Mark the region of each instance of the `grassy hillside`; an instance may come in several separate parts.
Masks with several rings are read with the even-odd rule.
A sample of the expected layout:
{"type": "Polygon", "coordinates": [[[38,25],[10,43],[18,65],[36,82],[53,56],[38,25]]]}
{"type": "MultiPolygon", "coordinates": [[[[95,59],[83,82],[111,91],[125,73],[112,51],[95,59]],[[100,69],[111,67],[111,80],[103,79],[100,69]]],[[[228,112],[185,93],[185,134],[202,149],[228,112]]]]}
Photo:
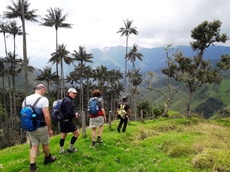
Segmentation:
{"type": "MultiPolygon", "coordinates": [[[[38,156],[37,161],[38,171],[45,171],[74,172],[78,171],[113,172],[151,172],[169,172],[182,172],[187,171],[191,172],[226,171],[230,171],[230,119],[222,119],[214,121],[194,118],[177,118],[171,119],[161,118],[149,121],[139,122],[130,121],[126,133],[117,133],[116,128],[118,121],[114,121],[112,125],[112,131],[109,130],[108,125],[106,125],[102,136],[104,143],[97,144],[95,148],[90,148],[91,138],[91,130],[87,130],[87,138],[79,137],[76,144],[77,152],[73,154],[68,154],[59,155],[59,140],[60,136],[55,136],[51,138],[51,152],[58,158],[54,163],[46,165],[42,164],[44,158],[42,154],[38,156]]],[[[24,144],[4,149],[0,151],[0,171],[5,172],[24,172],[28,171],[29,165],[29,144],[24,144]]],[[[68,135],[66,143],[66,149],[70,139],[72,135],[68,135]]]]}

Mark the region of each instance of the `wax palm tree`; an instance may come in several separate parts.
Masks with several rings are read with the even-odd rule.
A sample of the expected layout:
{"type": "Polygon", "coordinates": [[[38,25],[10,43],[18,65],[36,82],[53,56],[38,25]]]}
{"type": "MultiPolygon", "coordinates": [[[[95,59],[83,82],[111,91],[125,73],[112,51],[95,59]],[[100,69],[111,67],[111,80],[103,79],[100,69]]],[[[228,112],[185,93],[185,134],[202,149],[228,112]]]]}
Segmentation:
{"type": "Polygon", "coordinates": [[[39,69],[40,75],[37,76],[35,80],[42,81],[46,81],[47,85],[47,90],[49,95],[50,93],[50,85],[51,85],[53,81],[57,81],[59,78],[57,74],[55,73],[57,72],[54,72],[52,73],[51,67],[47,67],[47,66],[42,70],[39,69]]]}
{"type": "Polygon", "coordinates": [[[9,96],[10,113],[11,117],[11,127],[13,131],[15,121],[15,117],[17,113],[16,110],[16,97],[14,92],[11,88],[11,80],[12,78],[12,83],[14,82],[13,77],[14,75],[15,77],[16,73],[13,66],[15,65],[16,67],[21,61],[21,59],[16,59],[15,55],[11,52],[10,51],[5,59],[5,62],[7,67],[5,72],[6,72],[8,78],[9,96]],[[12,103],[12,99],[13,97],[13,102],[12,103]],[[13,96],[12,95],[13,92],[13,96]]]}
{"type": "MultiPolygon", "coordinates": [[[[115,95],[118,90],[115,90],[116,86],[117,86],[121,79],[123,79],[123,77],[122,73],[118,70],[113,69],[109,71],[108,72],[108,77],[107,79],[109,83],[108,85],[110,85],[111,91],[110,89],[111,96],[110,103],[110,107],[111,113],[112,111],[114,116],[115,114],[116,109],[115,104],[115,95]]],[[[109,113],[109,119],[108,121],[110,129],[111,127],[111,117],[109,113]]]]}
{"type": "Polygon", "coordinates": [[[86,98],[86,100],[89,100],[90,96],[90,87],[92,86],[93,80],[92,82],[93,74],[93,70],[90,66],[86,66],[83,70],[83,76],[85,80],[86,90],[85,92],[87,93],[86,98]]]}
{"type": "Polygon", "coordinates": [[[68,23],[64,23],[67,17],[67,14],[63,15],[62,14],[63,9],[57,8],[51,8],[47,10],[47,13],[49,13],[44,16],[46,17],[41,19],[45,21],[40,25],[50,27],[55,27],[56,35],[56,48],[58,48],[58,29],[61,28],[73,28],[70,26],[72,25],[68,23]]]}
{"type": "Polygon", "coordinates": [[[126,36],[126,47],[125,62],[125,85],[126,87],[126,80],[127,64],[127,58],[126,58],[128,51],[128,41],[129,35],[134,34],[134,35],[138,35],[138,30],[137,32],[136,27],[132,27],[132,25],[133,21],[128,19],[124,20],[124,23],[125,27],[121,27],[117,33],[121,33],[121,36],[126,36]]]}
{"type": "Polygon", "coordinates": [[[24,61],[20,59],[21,61],[16,69],[16,70],[17,73],[21,73],[22,71],[27,70],[27,74],[29,71],[29,73],[33,73],[35,70],[35,68],[33,66],[29,65],[25,68],[24,63],[24,61]]]}
{"type": "Polygon", "coordinates": [[[76,72],[70,72],[69,75],[67,75],[65,79],[65,83],[70,83],[71,87],[74,88],[74,81],[75,83],[78,79],[76,74],[74,73],[76,72]]]}
{"type": "Polygon", "coordinates": [[[54,52],[50,55],[52,56],[50,60],[48,61],[51,62],[58,64],[60,63],[61,67],[61,98],[64,98],[64,73],[63,62],[64,62],[69,65],[72,63],[73,63],[74,59],[75,58],[71,58],[69,55],[70,52],[66,49],[66,45],[62,44],[63,45],[59,45],[57,51],[54,52]]]}
{"type": "Polygon", "coordinates": [[[37,19],[35,19],[39,16],[35,14],[37,10],[38,9],[31,10],[29,11],[30,2],[29,4],[28,1],[29,0],[18,0],[16,4],[13,0],[12,1],[12,6],[9,5],[6,7],[8,11],[5,11],[3,15],[5,18],[14,19],[12,18],[17,18],[19,17],[22,21],[22,11],[23,13],[22,6],[24,9],[24,15],[25,19],[33,22],[37,22],[37,19]],[[21,5],[24,4],[24,6],[21,5]]]}
{"type": "MultiPolygon", "coordinates": [[[[128,60],[132,63],[133,67],[132,71],[130,72],[133,73],[134,73],[135,69],[135,62],[137,59],[141,61],[143,61],[142,57],[144,56],[142,54],[138,52],[137,44],[134,44],[132,48],[128,53],[126,56],[127,60],[128,60]]],[[[128,93],[130,89],[130,87],[131,81],[130,83],[129,81],[129,88],[128,93]]],[[[127,77],[129,78],[130,81],[129,75],[130,76],[128,71],[127,77]]]]}
{"type": "Polygon", "coordinates": [[[74,52],[72,54],[73,58],[74,56],[75,61],[78,61],[79,62],[79,66],[80,76],[81,77],[80,82],[81,98],[81,102],[82,104],[81,106],[82,110],[81,108],[82,112],[84,110],[83,103],[83,86],[82,88],[83,80],[83,71],[84,63],[88,62],[92,63],[94,61],[90,60],[93,58],[92,54],[88,54],[85,49],[84,47],[80,46],[79,45],[79,49],[78,51],[74,50],[74,52]]]}
{"type": "Polygon", "coordinates": [[[13,50],[13,59],[12,74],[12,78],[13,94],[13,99],[14,111],[14,115],[16,115],[17,114],[16,109],[16,97],[15,95],[16,91],[15,82],[15,78],[16,72],[15,71],[16,67],[15,69],[16,63],[16,55],[15,51],[16,47],[16,37],[17,35],[21,35],[23,34],[21,30],[21,26],[18,27],[16,21],[13,21],[9,23],[8,29],[8,33],[13,36],[14,45],[13,50]]]}
{"type": "MultiPolygon", "coordinates": [[[[141,84],[142,80],[142,75],[138,72],[140,72],[140,69],[136,69],[132,72],[131,81],[131,82],[134,87],[132,90],[131,95],[131,101],[132,99],[131,106],[132,106],[131,109],[135,110],[135,113],[134,113],[136,116],[136,103],[138,91],[138,87],[137,86],[141,84]]],[[[135,115],[135,119],[136,121],[136,117],[135,115]]]]}
{"type": "MultiPolygon", "coordinates": [[[[5,89],[5,59],[3,59],[5,58],[1,59],[1,74],[2,80],[3,92],[3,96],[4,106],[5,112],[7,115],[6,111],[7,113],[6,108],[7,110],[6,106],[6,102],[5,89]]],[[[5,57],[7,57],[7,49],[6,38],[6,34],[8,31],[8,24],[5,22],[0,22],[0,33],[2,33],[4,38],[5,53],[5,57]]]]}
{"type": "MultiPolygon", "coordinates": [[[[41,25],[43,26],[50,27],[54,27],[56,32],[56,51],[58,51],[58,29],[61,28],[72,28],[70,23],[65,23],[67,16],[67,14],[63,15],[63,13],[62,15],[63,9],[57,8],[50,8],[48,9],[47,10],[47,14],[44,16],[46,17],[41,19],[44,21],[41,25]]],[[[59,80],[57,83],[57,95],[59,98],[59,80]]],[[[56,65],[56,69],[57,75],[59,75],[58,66],[59,63],[57,61],[56,65]]]]}
{"type": "Polygon", "coordinates": [[[6,38],[6,34],[8,31],[8,23],[4,22],[0,22],[0,33],[2,33],[4,37],[4,41],[5,51],[5,58],[7,55],[7,49],[6,38]]]}
{"type": "Polygon", "coordinates": [[[7,114],[6,101],[5,85],[5,58],[0,58],[0,75],[2,79],[2,90],[3,100],[5,112],[5,114],[7,114]]]}
{"type": "MultiPolygon", "coordinates": [[[[23,31],[23,56],[24,68],[26,68],[27,67],[29,62],[28,62],[26,46],[26,33],[25,24],[25,20],[27,20],[35,22],[38,21],[35,19],[39,16],[35,14],[37,10],[38,9],[31,10],[29,11],[30,2],[29,4],[27,0],[18,0],[16,4],[13,0],[12,2],[12,6],[7,6],[7,11],[4,12],[3,16],[6,18],[12,19],[13,18],[17,18],[19,17],[21,19],[23,31]]],[[[28,75],[27,70],[24,70],[24,82],[25,96],[29,95],[28,94],[28,75]]]]}
{"type": "Polygon", "coordinates": [[[108,76],[108,68],[106,66],[102,65],[100,66],[98,66],[95,70],[95,75],[94,80],[97,80],[98,82],[98,86],[101,88],[106,85],[106,81],[108,86],[108,80],[107,82],[108,76]]]}
{"type": "MultiPolygon", "coordinates": [[[[80,80],[80,87],[81,95],[80,99],[81,105],[81,111],[84,111],[83,90],[83,70],[85,66],[84,63],[88,62],[92,62],[91,58],[92,59],[93,58],[92,54],[88,54],[85,49],[84,47],[80,46],[79,45],[79,49],[78,51],[74,50],[74,53],[73,51],[72,56],[76,59],[74,60],[79,62],[80,80]]],[[[86,135],[86,128],[85,119],[85,115],[82,115],[82,133],[84,138],[86,135]]]]}
{"type": "Polygon", "coordinates": [[[127,60],[128,60],[132,63],[133,67],[133,71],[135,68],[135,62],[138,58],[138,60],[143,61],[142,57],[144,56],[142,54],[138,52],[137,44],[134,44],[133,47],[126,56],[127,60]]]}

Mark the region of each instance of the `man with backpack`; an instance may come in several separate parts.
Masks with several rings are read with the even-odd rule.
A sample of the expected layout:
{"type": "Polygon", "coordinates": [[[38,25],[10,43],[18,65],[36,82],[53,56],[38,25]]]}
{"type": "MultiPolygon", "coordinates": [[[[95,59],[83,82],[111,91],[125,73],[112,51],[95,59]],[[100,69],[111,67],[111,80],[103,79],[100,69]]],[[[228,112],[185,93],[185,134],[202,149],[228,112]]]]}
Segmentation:
{"type": "Polygon", "coordinates": [[[106,116],[104,106],[104,101],[101,96],[101,93],[99,89],[94,89],[92,93],[92,99],[91,97],[88,104],[88,108],[90,119],[90,128],[92,128],[92,134],[91,139],[92,137],[92,142],[91,147],[94,147],[96,143],[103,143],[103,141],[101,139],[102,132],[103,130],[103,126],[106,121],[106,116]],[[99,127],[97,141],[95,141],[96,135],[96,128],[99,127]]]}
{"type": "Polygon", "coordinates": [[[49,111],[49,102],[47,98],[42,96],[46,93],[46,87],[42,84],[38,84],[35,89],[35,93],[31,95],[26,97],[22,104],[22,107],[25,107],[27,105],[31,105],[40,97],[41,97],[34,107],[34,109],[36,112],[37,117],[40,121],[40,125],[39,126],[36,130],[32,131],[27,131],[28,136],[30,140],[31,145],[30,152],[30,172],[33,172],[37,170],[36,161],[37,154],[39,147],[40,142],[42,145],[43,151],[45,155],[44,162],[42,163],[47,164],[56,161],[56,157],[51,155],[50,150],[49,144],[50,140],[49,137],[53,136],[53,132],[51,126],[51,119],[49,111]]]}
{"type": "Polygon", "coordinates": [[[76,97],[77,95],[77,91],[73,88],[69,88],[67,93],[67,97],[65,97],[62,103],[61,108],[62,112],[64,115],[64,117],[60,122],[61,137],[60,142],[60,152],[58,153],[62,154],[65,153],[64,146],[65,139],[68,133],[72,131],[73,135],[70,141],[70,144],[68,149],[67,150],[68,153],[73,153],[77,151],[76,147],[75,149],[74,146],[74,145],[79,135],[80,135],[78,131],[77,126],[73,123],[73,119],[76,118],[80,117],[79,113],[74,111],[74,105],[73,101],[76,97]]]}
{"type": "Polygon", "coordinates": [[[119,125],[117,126],[117,130],[119,133],[122,126],[123,124],[122,132],[125,132],[126,130],[127,125],[128,121],[128,119],[130,116],[131,110],[129,105],[127,101],[126,102],[127,98],[125,95],[122,100],[123,101],[118,104],[117,113],[118,118],[120,121],[119,120],[119,125]]]}

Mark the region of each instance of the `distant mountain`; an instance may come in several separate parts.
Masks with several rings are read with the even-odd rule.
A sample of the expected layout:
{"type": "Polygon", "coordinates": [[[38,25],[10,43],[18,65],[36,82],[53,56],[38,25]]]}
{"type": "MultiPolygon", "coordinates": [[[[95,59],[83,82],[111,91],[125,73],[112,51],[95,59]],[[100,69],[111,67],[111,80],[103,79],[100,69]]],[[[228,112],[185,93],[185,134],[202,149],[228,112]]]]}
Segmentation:
{"type": "MultiPolygon", "coordinates": [[[[101,49],[92,49],[86,53],[91,53],[93,56],[93,63],[88,63],[92,68],[96,68],[98,66],[105,65],[109,70],[112,69],[118,69],[122,71],[124,71],[125,62],[124,58],[125,54],[125,47],[123,46],[117,46],[113,47],[108,47],[101,49]]],[[[143,61],[141,61],[137,60],[135,63],[136,67],[141,69],[141,73],[145,73],[148,71],[161,71],[159,70],[166,66],[166,56],[165,52],[164,47],[150,48],[139,47],[138,51],[143,55],[143,61]]],[[[230,54],[230,47],[222,46],[210,46],[206,51],[204,55],[205,60],[206,59],[214,60],[218,60],[220,59],[222,54],[230,54]]],[[[30,60],[30,64],[36,67],[41,69],[48,65],[50,66],[53,64],[48,64],[48,59],[46,58],[38,58],[40,59],[31,58],[30,60]]],[[[194,52],[190,46],[176,46],[178,47],[174,47],[174,51],[170,53],[175,53],[175,50],[180,50],[187,57],[192,57],[197,54],[194,52]]],[[[71,66],[65,65],[65,74],[67,74],[72,71],[74,70],[74,66],[72,64],[71,66]]],[[[128,69],[132,69],[132,65],[129,61],[128,64],[128,69]]],[[[55,67],[55,65],[52,66],[55,67]]],[[[130,46],[129,49],[131,48],[130,46]]]]}

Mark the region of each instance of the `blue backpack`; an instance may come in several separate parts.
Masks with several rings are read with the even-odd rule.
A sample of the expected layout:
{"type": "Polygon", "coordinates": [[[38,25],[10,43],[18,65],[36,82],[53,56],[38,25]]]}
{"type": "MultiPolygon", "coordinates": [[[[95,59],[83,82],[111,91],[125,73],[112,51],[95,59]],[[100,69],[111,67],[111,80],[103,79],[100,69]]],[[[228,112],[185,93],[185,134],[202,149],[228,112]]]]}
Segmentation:
{"type": "Polygon", "coordinates": [[[52,119],[59,121],[63,120],[65,116],[65,115],[62,110],[62,105],[65,99],[64,97],[64,99],[60,99],[53,102],[52,115],[52,119]]]}
{"type": "Polygon", "coordinates": [[[33,131],[37,129],[40,125],[41,121],[38,117],[38,115],[35,109],[35,107],[38,102],[41,98],[40,96],[35,102],[33,105],[27,105],[26,102],[26,98],[25,101],[25,106],[21,109],[20,113],[21,127],[23,131],[33,131]]]}
{"type": "Polygon", "coordinates": [[[99,105],[98,98],[91,98],[89,102],[88,110],[89,114],[93,115],[97,115],[99,111],[99,105]]]}

